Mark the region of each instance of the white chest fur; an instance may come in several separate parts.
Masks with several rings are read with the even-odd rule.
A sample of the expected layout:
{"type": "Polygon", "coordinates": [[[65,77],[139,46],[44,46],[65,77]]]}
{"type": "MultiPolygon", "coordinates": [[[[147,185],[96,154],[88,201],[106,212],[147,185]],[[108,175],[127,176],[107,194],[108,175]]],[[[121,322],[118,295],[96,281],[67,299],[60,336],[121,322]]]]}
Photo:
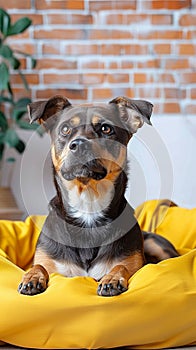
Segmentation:
{"type": "Polygon", "coordinates": [[[58,274],[59,273],[67,277],[84,276],[88,276],[93,278],[97,280],[99,280],[106,274],[115,266],[117,262],[112,262],[98,263],[91,268],[87,271],[86,271],[80,267],[74,264],[65,263],[61,263],[56,261],[55,263],[58,274]]]}
{"type": "MultiPolygon", "coordinates": [[[[77,219],[84,229],[85,225],[91,226],[92,225],[102,218],[103,218],[106,210],[109,206],[113,198],[114,194],[114,182],[104,179],[98,182],[92,181],[87,187],[83,186],[82,191],[80,190],[79,186],[63,179],[64,184],[68,191],[68,201],[71,214],[73,218],[77,219]]],[[[82,276],[88,276],[93,278],[99,280],[113,268],[117,264],[114,262],[100,262],[94,265],[88,269],[88,271],[75,264],[68,263],[64,262],[59,262],[55,261],[56,269],[59,273],[67,277],[82,276]]]]}
{"type": "Polygon", "coordinates": [[[104,179],[92,187],[89,186],[83,189],[80,194],[78,187],[74,186],[70,189],[68,193],[69,199],[69,203],[73,217],[77,219],[80,223],[85,224],[91,225],[98,220],[104,217],[104,211],[107,209],[111,202],[114,194],[114,186],[112,182],[104,179]]]}

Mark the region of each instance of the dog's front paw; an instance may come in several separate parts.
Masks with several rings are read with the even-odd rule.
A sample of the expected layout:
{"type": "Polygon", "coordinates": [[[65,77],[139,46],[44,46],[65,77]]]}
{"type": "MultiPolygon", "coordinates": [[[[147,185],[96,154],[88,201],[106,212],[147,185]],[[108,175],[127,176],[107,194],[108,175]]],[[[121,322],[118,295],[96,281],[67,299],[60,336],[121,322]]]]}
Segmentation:
{"type": "Polygon", "coordinates": [[[30,271],[25,274],[21,283],[18,288],[18,292],[21,294],[28,295],[34,295],[39,294],[45,291],[47,287],[48,283],[49,277],[48,273],[44,267],[40,265],[36,265],[32,267],[30,271]]]}
{"type": "Polygon", "coordinates": [[[117,275],[112,275],[108,274],[103,277],[100,282],[97,290],[97,294],[101,296],[115,296],[127,291],[128,287],[128,281],[124,277],[120,277],[117,275]]]}

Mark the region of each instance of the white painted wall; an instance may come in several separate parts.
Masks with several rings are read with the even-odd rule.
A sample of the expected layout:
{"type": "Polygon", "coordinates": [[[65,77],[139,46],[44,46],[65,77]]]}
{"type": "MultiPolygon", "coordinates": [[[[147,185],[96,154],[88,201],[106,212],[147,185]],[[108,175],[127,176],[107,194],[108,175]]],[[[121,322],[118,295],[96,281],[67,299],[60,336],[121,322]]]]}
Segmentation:
{"type": "MultiPolygon", "coordinates": [[[[145,125],[134,137],[129,144],[130,172],[130,177],[129,186],[127,192],[127,197],[133,206],[135,207],[147,199],[167,198],[171,199],[179,205],[186,207],[196,207],[196,118],[192,117],[174,116],[170,117],[156,117],[152,118],[153,127],[145,125]]],[[[15,165],[11,182],[11,186],[17,200],[19,207],[24,211],[25,215],[30,214],[47,214],[47,203],[54,194],[54,189],[52,180],[50,158],[49,154],[50,146],[49,136],[45,135],[42,139],[35,133],[31,134],[22,130],[21,135],[27,142],[27,147],[25,152],[22,157],[17,157],[17,161],[15,165]]],[[[4,178],[7,178],[9,168],[7,165],[4,169],[4,178]]]]}
{"type": "Polygon", "coordinates": [[[196,126],[196,118],[192,117],[175,116],[173,117],[164,117],[152,118],[153,127],[146,126],[138,133],[129,145],[129,153],[132,159],[133,172],[131,171],[130,185],[128,192],[128,197],[131,201],[134,207],[144,201],[149,199],[166,198],[171,199],[179,205],[186,207],[196,207],[196,126]]]}

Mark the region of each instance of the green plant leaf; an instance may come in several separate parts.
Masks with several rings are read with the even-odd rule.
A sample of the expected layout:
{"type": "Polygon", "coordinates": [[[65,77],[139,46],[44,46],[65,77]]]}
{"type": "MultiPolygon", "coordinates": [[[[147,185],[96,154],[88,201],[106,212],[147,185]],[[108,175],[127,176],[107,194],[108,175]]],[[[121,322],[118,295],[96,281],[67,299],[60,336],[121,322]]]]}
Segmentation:
{"type": "Polygon", "coordinates": [[[16,109],[15,109],[12,111],[11,118],[17,122],[19,120],[27,113],[26,108],[22,107],[24,108],[16,109]]]}
{"type": "Polygon", "coordinates": [[[9,78],[9,70],[6,64],[4,63],[6,62],[2,62],[0,65],[0,90],[6,90],[8,86],[9,78]]]}
{"type": "Polygon", "coordinates": [[[41,125],[34,123],[36,124],[30,124],[28,121],[24,120],[19,120],[16,122],[18,126],[22,129],[36,131],[39,135],[40,136],[44,136],[42,135],[46,132],[45,131],[41,125]]]}
{"type": "Polygon", "coordinates": [[[3,143],[0,143],[0,162],[2,160],[3,156],[4,149],[5,147],[3,143]]]}
{"type": "Polygon", "coordinates": [[[11,22],[9,14],[1,8],[0,9],[0,30],[2,33],[4,37],[6,37],[8,32],[10,28],[10,22],[11,22]]]}
{"type": "Polygon", "coordinates": [[[22,17],[24,18],[21,18],[12,25],[10,27],[7,34],[9,36],[18,34],[22,33],[31,25],[32,21],[27,17],[22,17]]]}
{"type": "Polygon", "coordinates": [[[18,127],[19,125],[21,129],[30,130],[38,130],[36,129],[40,126],[35,124],[31,124],[27,121],[23,120],[18,120],[17,123],[18,127]]]}
{"type": "Polygon", "coordinates": [[[16,122],[21,119],[22,119],[25,114],[27,114],[27,103],[28,105],[31,101],[31,99],[29,98],[22,98],[20,99],[16,102],[12,111],[12,113],[11,115],[12,119],[16,121],[16,122]]]}
{"type": "Polygon", "coordinates": [[[19,139],[19,138],[15,130],[11,128],[8,128],[4,136],[4,144],[5,142],[8,146],[12,147],[16,147],[17,143],[18,145],[19,139]]]}
{"type": "Polygon", "coordinates": [[[13,69],[18,69],[20,67],[21,63],[15,56],[13,56],[9,58],[9,61],[13,69]]]}
{"type": "Polygon", "coordinates": [[[21,63],[13,54],[13,52],[10,47],[6,45],[2,45],[0,48],[0,55],[9,61],[13,69],[18,69],[20,67],[21,63]]]}
{"type": "Polygon", "coordinates": [[[35,68],[37,63],[37,60],[31,56],[31,55],[20,50],[14,50],[15,53],[19,54],[31,59],[31,68],[35,68]]]}
{"type": "Polygon", "coordinates": [[[36,66],[37,62],[37,60],[32,57],[31,58],[31,67],[33,70],[36,66]]]}
{"type": "Polygon", "coordinates": [[[14,102],[12,98],[9,98],[4,96],[0,96],[0,104],[3,103],[9,103],[14,104],[14,102]]]}
{"type": "MultiPolygon", "coordinates": [[[[0,160],[2,159],[5,148],[6,145],[12,148],[15,148],[17,152],[22,153],[25,148],[25,144],[17,133],[17,129],[13,128],[13,124],[19,128],[29,130],[36,130],[40,135],[43,134],[43,128],[40,132],[41,127],[37,124],[30,125],[26,119],[27,109],[27,104],[31,103],[31,99],[24,97],[15,102],[10,79],[10,69],[16,70],[16,74],[20,75],[25,88],[28,89],[28,85],[24,74],[20,70],[21,63],[18,54],[17,56],[17,50],[12,50],[12,46],[6,45],[4,40],[9,36],[13,36],[22,33],[31,25],[32,21],[27,17],[21,18],[14,23],[11,23],[11,17],[6,11],[0,8],[0,107],[7,103],[9,104],[12,119],[11,123],[8,123],[8,117],[0,110],[0,160]]],[[[19,52],[24,57],[28,57],[33,69],[36,65],[36,61],[29,53],[19,52]]],[[[7,161],[13,162],[15,159],[11,157],[7,161]]]]}
{"type": "Polygon", "coordinates": [[[25,98],[21,98],[15,103],[15,107],[18,108],[24,107],[26,108],[28,104],[32,102],[30,98],[24,97],[25,98]]]}
{"type": "Polygon", "coordinates": [[[13,52],[9,46],[7,45],[2,45],[0,48],[0,55],[7,59],[9,59],[13,56],[13,52]]]}
{"type": "Polygon", "coordinates": [[[25,149],[25,143],[21,140],[19,140],[19,141],[15,147],[15,148],[19,153],[23,153],[25,149]]]}
{"type": "Polygon", "coordinates": [[[18,72],[22,80],[24,86],[27,91],[29,91],[29,87],[26,79],[24,74],[19,70],[18,72]]]}
{"type": "Polygon", "coordinates": [[[4,145],[4,132],[0,132],[0,144],[3,143],[4,145]]]}
{"type": "Polygon", "coordinates": [[[7,86],[8,84],[7,88],[9,92],[12,97],[13,100],[13,93],[10,82],[8,82],[7,86]]]}
{"type": "Polygon", "coordinates": [[[15,111],[14,116],[15,116],[14,120],[15,118],[16,123],[23,118],[26,113],[26,110],[23,109],[15,111]]]}
{"type": "Polygon", "coordinates": [[[7,158],[6,161],[10,163],[13,163],[17,160],[15,158],[11,157],[7,158]]]}
{"type": "Polygon", "coordinates": [[[7,120],[3,112],[1,110],[0,112],[0,135],[2,134],[7,130],[8,126],[7,120]]]}
{"type": "Polygon", "coordinates": [[[4,139],[4,143],[5,143],[9,146],[15,148],[19,153],[23,153],[23,152],[25,148],[25,143],[20,139],[19,138],[15,130],[10,128],[6,131],[4,139]]]}

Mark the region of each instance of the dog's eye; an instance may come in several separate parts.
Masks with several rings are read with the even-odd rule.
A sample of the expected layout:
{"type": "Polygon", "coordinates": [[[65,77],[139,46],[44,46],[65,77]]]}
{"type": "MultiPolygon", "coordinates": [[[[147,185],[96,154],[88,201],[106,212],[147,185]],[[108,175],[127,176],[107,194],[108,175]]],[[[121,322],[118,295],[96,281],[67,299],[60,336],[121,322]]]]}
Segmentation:
{"type": "Polygon", "coordinates": [[[66,136],[70,134],[71,132],[71,128],[69,126],[65,125],[61,128],[61,134],[64,136],[66,136]]]}
{"type": "Polygon", "coordinates": [[[109,124],[102,124],[101,129],[102,133],[106,135],[110,135],[113,131],[112,125],[111,127],[109,124]]]}

